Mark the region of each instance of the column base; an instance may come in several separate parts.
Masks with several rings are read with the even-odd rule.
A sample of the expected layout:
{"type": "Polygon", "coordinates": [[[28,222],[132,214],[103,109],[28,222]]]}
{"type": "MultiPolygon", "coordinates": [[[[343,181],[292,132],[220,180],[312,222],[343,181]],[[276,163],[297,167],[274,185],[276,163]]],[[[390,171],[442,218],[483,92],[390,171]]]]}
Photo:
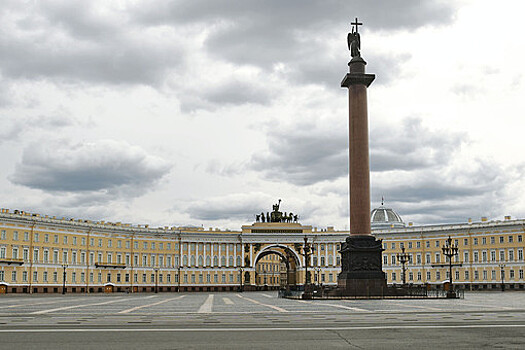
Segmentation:
{"type": "Polygon", "coordinates": [[[382,241],[370,235],[355,235],[347,238],[341,250],[342,260],[342,271],[338,276],[338,294],[345,296],[382,296],[388,293],[385,274],[382,270],[382,241]]]}

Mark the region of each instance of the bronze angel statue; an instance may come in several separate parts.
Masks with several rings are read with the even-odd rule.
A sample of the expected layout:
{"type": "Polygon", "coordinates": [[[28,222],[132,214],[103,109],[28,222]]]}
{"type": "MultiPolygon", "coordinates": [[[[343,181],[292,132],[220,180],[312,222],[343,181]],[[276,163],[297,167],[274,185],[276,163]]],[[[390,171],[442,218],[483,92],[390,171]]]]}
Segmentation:
{"type": "Polygon", "coordinates": [[[354,27],[352,27],[352,31],[348,34],[347,39],[348,43],[348,47],[351,53],[352,58],[353,57],[360,57],[360,35],[354,27]]]}

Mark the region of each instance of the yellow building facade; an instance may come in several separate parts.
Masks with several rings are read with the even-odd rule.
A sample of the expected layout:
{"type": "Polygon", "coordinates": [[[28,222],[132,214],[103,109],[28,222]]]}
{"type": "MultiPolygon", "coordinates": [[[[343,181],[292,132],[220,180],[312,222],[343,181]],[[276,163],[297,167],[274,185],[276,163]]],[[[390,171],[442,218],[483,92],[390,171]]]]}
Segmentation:
{"type": "MultiPolygon", "coordinates": [[[[109,222],[59,218],[24,212],[2,209],[0,213],[0,293],[61,293],[64,287],[68,293],[96,292],[215,291],[252,290],[266,286],[304,285],[306,268],[313,283],[336,286],[341,263],[339,249],[349,233],[331,228],[319,229],[297,223],[256,222],[242,227],[240,231],[224,231],[191,227],[152,227],[109,222]],[[304,239],[313,249],[307,268],[304,254],[304,239]]],[[[449,235],[459,248],[459,254],[454,260],[453,279],[455,284],[468,289],[487,289],[500,288],[502,281],[508,289],[523,289],[525,284],[523,258],[525,227],[525,220],[513,220],[508,217],[501,221],[468,222],[461,224],[419,226],[391,224],[386,220],[372,231],[375,236],[383,240],[383,268],[390,284],[400,284],[402,280],[402,269],[397,257],[403,246],[410,259],[407,265],[406,283],[426,284],[439,289],[449,279],[447,263],[441,249],[449,235]]]]}

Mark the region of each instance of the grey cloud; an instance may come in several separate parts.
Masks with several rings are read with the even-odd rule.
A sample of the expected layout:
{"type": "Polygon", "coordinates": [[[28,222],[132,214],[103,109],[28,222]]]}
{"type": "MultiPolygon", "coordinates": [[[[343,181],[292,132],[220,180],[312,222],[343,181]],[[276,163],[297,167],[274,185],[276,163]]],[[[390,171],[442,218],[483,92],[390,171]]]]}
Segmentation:
{"type": "Polygon", "coordinates": [[[495,162],[477,159],[457,165],[445,164],[441,167],[430,168],[409,173],[397,172],[386,173],[381,176],[372,176],[372,198],[378,199],[385,195],[387,204],[412,221],[418,221],[422,223],[439,223],[465,221],[470,217],[503,215],[499,212],[510,199],[506,193],[509,184],[515,183],[518,172],[512,169],[504,169],[495,162]]]}
{"type": "Polygon", "coordinates": [[[62,140],[43,144],[33,144],[25,149],[21,161],[16,167],[14,174],[9,177],[10,181],[16,184],[46,191],[82,192],[97,191],[110,194],[123,188],[135,188],[139,191],[143,191],[168,173],[170,167],[164,160],[150,155],[140,148],[121,142],[105,140],[89,143],[73,143],[62,140]]]}
{"type": "Polygon", "coordinates": [[[192,219],[207,220],[240,219],[248,221],[255,219],[254,215],[267,207],[272,200],[268,195],[260,193],[244,193],[240,194],[233,194],[195,201],[190,204],[185,211],[192,219]]]}
{"type": "Polygon", "coordinates": [[[164,36],[161,30],[137,27],[131,22],[118,20],[117,12],[108,10],[106,15],[92,3],[75,3],[65,1],[40,4],[29,4],[19,7],[11,2],[0,13],[4,28],[0,37],[0,45],[3,53],[0,57],[0,68],[3,76],[18,79],[52,79],[65,82],[76,82],[81,81],[117,84],[158,84],[167,69],[175,67],[181,62],[183,54],[180,44],[186,39],[169,35],[164,36]],[[23,17],[19,22],[12,18],[23,17]]]}
{"type": "MultiPolygon", "coordinates": [[[[190,203],[185,211],[191,218],[206,221],[236,219],[245,223],[255,221],[255,214],[265,213],[272,210],[272,206],[278,200],[264,193],[254,192],[256,193],[237,193],[201,200],[197,200],[190,203]]],[[[283,212],[292,212],[299,215],[300,220],[306,220],[322,209],[321,205],[317,203],[296,201],[294,199],[288,200],[283,197],[280,209],[283,212]]]]}
{"type": "Polygon", "coordinates": [[[55,114],[46,116],[42,115],[21,117],[14,117],[7,115],[2,117],[3,126],[0,132],[0,143],[7,141],[11,141],[19,139],[23,135],[34,130],[45,131],[52,130],[53,134],[59,129],[78,124],[78,120],[67,116],[59,112],[55,114]]]}
{"type": "Polygon", "coordinates": [[[458,150],[462,143],[466,141],[466,135],[460,133],[454,132],[435,130],[430,130],[424,127],[420,119],[416,118],[408,118],[403,121],[401,125],[397,126],[380,126],[376,127],[371,130],[370,142],[371,153],[370,158],[372,171],[384,171],[397,169],[410,170],[425,167],[444,165],[457,149],[458,150]]]}
{"type": "Polygon", "coordinates": [[[212,111],[218,108],[233,105],[255,104],[262,105],[269,105],[276,94],[271,88],[260,85],[255,82],[250,82],[233,79],[211,86],[202,87],[197,91],[188,91],[178,96],[181,103],[181,110],[185,112],[193,112],[197,110],[208,110],[212,111]]]}
{"type": "Polygon", "coordinates": [[[269,135],[269,153],[253,156],[249,166],[254,170],[261,171],[266,178],[282,180],[294,184],[307,185],[326,180],[330,180],[344,175],[347,171],[347,142],[343,132],[322,132],[317,124],[307,123],[293,130],[276,128],[269,135]]]}
{"type": "MultiPolygon", "coordinates": [[[[442,25],[450,22],[454,15],[454,10],[451,6],[439,1],[355,1],[338,0],[330,1],[281,1],[275,0],[266,2],[252,1],[192,1],[191,3],[178,1],[166,2],[160,1],[146,10],[142,9],[136,11],[138,19],[149,25],[174,25],[182,23],[201,23],[208,28],[209,34],[204,46],[213,56],[240,65],[244,64],[257,66],[270,73],[277,62],[285,64],[293,80],[337,86],[341,73],[345,71],[344,63],[334,55],[333,49],[329,47],[327,38],[337,35],[341,36],[341,53],[345,50],[345,32],[349,30],[353,16],[359,16],[366,24],[364,31],[393,31],[403,29],[413,29],[427,25],[442,25]]],[[[378,71],[382,78],[379,83],[387,82],[397,71],[397,59],[390,57],[386,69],[381,69],[384,65],[377,63],[378,71]]]]}
{"type": "MultiPolygon", "coordinates": [[[[267,153],[254,155],[248,165],[251,169],[262,172],[265,177],[271,179],[279,179],[293,184],[308,185],[323,181],[331,181],[348,174],[348,155],[347,126],[335,125],[322,125],[311,122],[306,122],[292,127],[276,126],[268,136],[269,140],[268,145],[269,149],[267,153]]],[[[463,141],[464,135],[456,133],[426,129],[417,118],[406,119],[401,125],[383,125],[371,130],[370,144],[371,150],[371,170],[377,172],[396,170],[414,170],[444,165],[463,141]]]]}

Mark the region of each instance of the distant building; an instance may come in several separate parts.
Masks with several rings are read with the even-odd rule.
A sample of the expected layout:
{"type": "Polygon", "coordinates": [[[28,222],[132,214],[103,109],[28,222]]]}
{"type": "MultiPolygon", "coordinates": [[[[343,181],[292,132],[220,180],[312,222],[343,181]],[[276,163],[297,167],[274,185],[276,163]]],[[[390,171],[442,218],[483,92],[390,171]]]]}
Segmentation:
{"type": "MultiPolygon", "coordinates": [[[[305,278],[305,259],[302,253],[305,236],[314,249],[307,268],[314,284],[335,285],[340,268],[340,244],[348,237],[349,231],[337,231],[332,227],[321,229],[286,220],[282,222],[258,222],[243,226],[240,231],[223,231],[198,227],[159,227],[51,217],[19,211],[1,209],[0,214],[0,293],[60,293],[64,284],[63,273],[66,272],[65,286],[68,293],[83,292],[103,292],[206,291],[237,290],[242,287],[246,290],[283,285],[302,285],[305,278]]],[[[389,284],[400,284],[402,280],[401,266],[396,258],[404,246],[410,258],[407,268],[407,283],[426,284],[439,289],[449,279],[447,261],[440,250],[449,235],[459,247],[459,255],[452,262],[462,265],[453,269],[454,283],[468,289],[499,289],[502,282],[510,289],[523,289],[525,284],[523,251],[525,247],[523,240],[525,220],[507,217],[502,221],[483,218],[478,222],[422,226],[406,225],[394,210],[382,206],[372,211],[372,229],[375,236],[383,240],[383,270],[387,275],[389,284]]]]}

